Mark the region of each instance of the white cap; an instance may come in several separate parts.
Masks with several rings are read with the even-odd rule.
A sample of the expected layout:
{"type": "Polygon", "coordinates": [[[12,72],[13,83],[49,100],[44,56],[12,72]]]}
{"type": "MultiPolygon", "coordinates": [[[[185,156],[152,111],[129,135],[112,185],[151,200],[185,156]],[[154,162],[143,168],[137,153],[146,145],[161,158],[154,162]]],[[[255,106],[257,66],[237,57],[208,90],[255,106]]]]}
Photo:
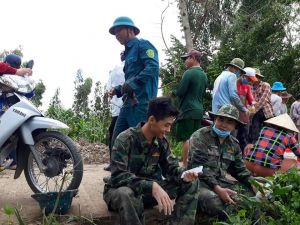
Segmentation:
{"type": "Polygon", "coordinates": [[[251,80],[255,82],[256,80],[257,82],[256,73],[255,69],[250,67],[246,67],[245,69],[244,67],[244,71],[246,72],[244,75],[248,76],[251,80]]]}
{"type": "Polygon", "coordinates": [[[246,67],[245,69],[244,67],[244,71],[247,73],[244,75],[249,76],[255,76],[255,69],[254,69],[250,67],[246,67]]]}

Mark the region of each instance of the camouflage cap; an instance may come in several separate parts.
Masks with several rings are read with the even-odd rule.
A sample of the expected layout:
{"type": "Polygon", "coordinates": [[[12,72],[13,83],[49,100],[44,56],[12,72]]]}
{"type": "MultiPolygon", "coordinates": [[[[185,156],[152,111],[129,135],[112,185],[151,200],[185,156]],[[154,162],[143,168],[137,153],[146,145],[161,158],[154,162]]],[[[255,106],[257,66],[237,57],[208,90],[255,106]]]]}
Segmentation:
{"type": "Polygon", "coordinates": [[[261,73],[259,69],[258,68],[254,68],[255,70],[255,75],[260,77],[264,77],[261,73]]]}
{"type": "Polygon", "coordinates": [[[246,73],[243,69],[245,65],[245,63],[242,59],[238,58],[234,58],[230,63],[225,64],[226,68],[228,66],[233,66],[239,69],[240,71],[241,69],[241,73],[245,74],[246,73]]]}
{"type": "Polygon", "coordinates": [[[219,116],[229,118],[235,120],[239,125],[243,125],[246,123],[241,122],[239,119],[239,113],[238,109],[235,106],[228,104],[224,105],[216,112],[218,113],[209,112],[209,115],[213,118],[217,116],[219,116]]]}

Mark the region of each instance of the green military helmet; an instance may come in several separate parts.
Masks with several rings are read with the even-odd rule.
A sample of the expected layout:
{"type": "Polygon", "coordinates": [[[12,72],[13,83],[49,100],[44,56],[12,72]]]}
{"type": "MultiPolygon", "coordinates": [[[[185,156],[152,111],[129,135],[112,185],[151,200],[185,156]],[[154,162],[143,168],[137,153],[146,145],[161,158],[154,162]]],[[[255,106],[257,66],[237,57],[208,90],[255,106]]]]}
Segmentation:
{"type": "Polygon", "coordinates": [[[132,27],[134,31],[135,35],[138,35],[140,32],[139,28],[135,26],[133,20],[130,18],[125,16],[121,16],[121,17],[116,18],[114,22],[113,23],[112,27],[109,29],[109,33],[113,35],[117,34],[116,33],[116,28],[120,26],[125,26],[132,27]]]}
{"type": "Polygon", "coordinates": [[[238,58],[234,58],[230,63],[225,64],[226,67],[231,66],[233,66],[239,69],[240,71],[241,69],[241,72],[245,74],[246,72],[242,69],[245,67],[245,63],[242,59],[238,58]]]}
{"type": "Polygon", "coordinates": [[[209,112],[209,114],[213,119],[217,116],[218,116],[229,118],[235,120],[239,125],[243,125],[246,124],[239,120],[239,113],[238,109],[234,106],[229,104],[225,104],[227,105],[223,105],[217,112],[218,113],[209,112]]]}

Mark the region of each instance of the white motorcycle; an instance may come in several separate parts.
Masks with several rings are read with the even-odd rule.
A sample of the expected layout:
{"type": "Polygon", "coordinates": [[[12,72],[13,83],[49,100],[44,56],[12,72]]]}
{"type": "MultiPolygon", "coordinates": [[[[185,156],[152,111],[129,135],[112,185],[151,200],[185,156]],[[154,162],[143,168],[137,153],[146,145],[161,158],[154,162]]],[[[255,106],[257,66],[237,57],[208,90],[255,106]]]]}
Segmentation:
{"type": "Polygon", "coordinates": [[[2,75],[0,78],[0,90],[2,93],[2,97],[5,101],[5,105],[6,109],[0,118],[0,163],[4,162],[7,157],[12,151],[16,151],[17,155],[17,167],[14,176],[15,179],[19,178],[23,170],[28,184],[35,193],[58,191],[63,183],[62,190],[66,190],[77,189],[81,182],[83,174],[83,164],[81,156],[74,142],[67,136],[55,130],[68,128],[68,126],[60,121],[44,117],[42,113],[23,95],[31,91],[33,84],[26,78],[14,75],[2,75]]]}

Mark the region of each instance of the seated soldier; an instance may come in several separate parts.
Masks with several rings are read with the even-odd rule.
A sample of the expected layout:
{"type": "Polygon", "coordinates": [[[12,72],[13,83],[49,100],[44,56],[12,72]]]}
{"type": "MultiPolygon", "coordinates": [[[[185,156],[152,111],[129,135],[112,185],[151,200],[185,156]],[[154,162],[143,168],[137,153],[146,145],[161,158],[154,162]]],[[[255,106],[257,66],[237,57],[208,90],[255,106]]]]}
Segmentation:
{"type": "Polygon", "coordinates": [[[151,207],[158,204],[159,210],[163,210],[166,215],[171,215],[171,224],[194,225],[198,199],[198,174],[194,172],[188,172],[181,178],[183,171],[175,157],[171,154],[168,142],[164,136],[169,133],[172,125],[178,113],[177,109],[171,104],[171,99],[166,97],[159,97],[151,100],[149,104],[146,123],[139,123],[137,127],[130,128],[120,134],[117,138],[112,149],[111,172],[111,177],[104,188],[104,199],[107,204],[109,209],[116,211],[120,214],[120,223],[123,225],[139,225],[144,224],[144,207],[151,207]],[[175,206],[172,198],[176,201],[175,206]]]}
{"type": "Polygon", "coordinates": [[[199,178],[200,182],[199,195],[198,210],[210,216],[215,216],[220,218],[218,219],[226,219],[225,211],[233,208],[233,205],[237,204],[237,200],[236,196],[238,190],[247,195],[250,196],[254,195],[254,188],[252,188],[249,181],[252,177],[250,172],[246,168],[242,159],[242,154],[237,139],[232,136],[231,132],[235,130],[236,126],[243,123],[239,120],[239,112],[236,107],[228,104],[223,106],[215,113],[209,112],[210,116],[215,120],[213,126],[204,127],[194,132],[190,139],[190,151],[188,169],[202,165],[203,167],[203,174],[199,178]],[[237,180],[230,179],[225,175],[228,173],[237,180]]]}
{"type": "Polygon", "coordinates": [[[297,161],[295,155],[299,157],[300,155],[300,148],[299,144],[295,138],[293,132],[299,133],[299,131],[288,114],[283,114],[267,120],[263,123],[267,124],[262,129],[259,137],[255,144],[250,146],[247,146],[245,150],[245,163],[247,168],[252,172],[254,176],[272,176],[276,172],[285,172],[289,169],[297,165],[297,161]],[[284,155],[292,155],[295,157],[288,157],[284,160],[284,155]],[[289,154],[284,154],[289,151],[292,152],[289,154]]]}

